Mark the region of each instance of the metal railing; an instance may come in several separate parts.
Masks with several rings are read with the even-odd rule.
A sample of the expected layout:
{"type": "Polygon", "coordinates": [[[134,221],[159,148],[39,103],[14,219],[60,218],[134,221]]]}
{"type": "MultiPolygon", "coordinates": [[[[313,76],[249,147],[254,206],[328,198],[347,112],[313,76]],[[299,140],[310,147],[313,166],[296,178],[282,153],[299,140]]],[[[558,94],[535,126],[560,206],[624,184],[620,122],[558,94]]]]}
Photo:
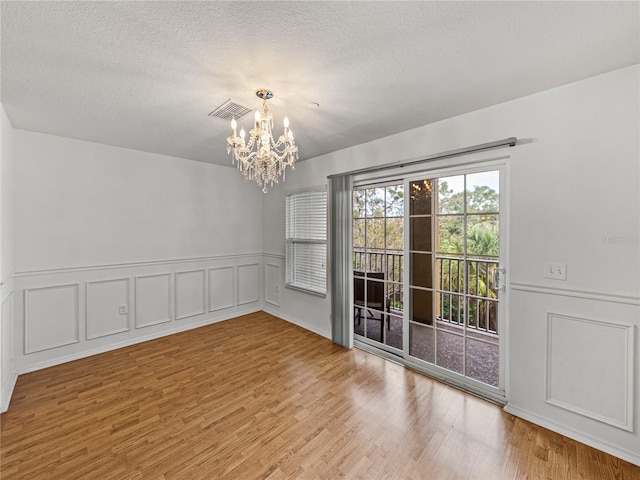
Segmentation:
{"type": "Polygon", "coordinates": [[[436,255],[436,271],[439,284],[435,286],[438,295],[437,302],[438,320],[489,333],[498,334],[497,314],[498,296],[493,284],[494,273],[498,266],[498,259],[494,257],[487,257],[480,259],[466,259],[449,255],[443,256],[436,255]]]}
{"type": "Polygon", "coordinates": [[[404,257],[403,252],[398,250],[392,251],[388,250],[384,251],[376,250],[353,250],[353,269],[358,271],[369,272],[382,272],[385,274],[386,298],[387,306],[397,310],[403,310],[403,292],[402,288],[404,261],[404,257]]]}
{"type": "MultiPolygon", "coordinates": [[[[436,255],[436,267],[435,278],[437,284],[433,286],[436,293],[436,320],[475,330],[494,334],[498,334],[498,294],[494,287],[492,280],[499,263],[497,257],[470,258],[448,255],[436,255]]],[[[388,307],[398,310],[403,310],[403,282],[404,256],[401,251],[383,251],[373,250],[353,250],[353,270],[365,272],[385,273],[386,302],[388,307]]]]}

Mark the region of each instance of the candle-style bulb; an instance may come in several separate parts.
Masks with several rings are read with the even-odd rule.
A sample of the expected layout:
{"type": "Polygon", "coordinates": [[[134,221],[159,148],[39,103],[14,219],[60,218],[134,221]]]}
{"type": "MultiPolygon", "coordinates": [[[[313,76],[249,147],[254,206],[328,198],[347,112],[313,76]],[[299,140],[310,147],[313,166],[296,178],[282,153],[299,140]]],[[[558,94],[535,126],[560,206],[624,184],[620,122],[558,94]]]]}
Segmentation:
{"type": "Polygon", "coordinates": [[[240,131],[240,137],[244,140],[245,135],[245,131],[243,127],[242,127],[240,131]]]}
{"type": "Polygon", "coordinates": [[[255,120],[256,122],[260,122],[261,118],[261,115],[259,111],[256,111],[255,114],[255,120]]]}
{"type": "Polygon", "coordinates": [[[235,119],[235,117],[233,117],[231,121],[231,126],[232,130],[234,130],[235,131],[237,127],[237,123],[235,119]]]}
{"type": "Polygon", "coordinates": [[[285,116],[284,119],[283,123],[285,128],[285,129],[289,127],[289,121],[288,117],[285,116]]]}

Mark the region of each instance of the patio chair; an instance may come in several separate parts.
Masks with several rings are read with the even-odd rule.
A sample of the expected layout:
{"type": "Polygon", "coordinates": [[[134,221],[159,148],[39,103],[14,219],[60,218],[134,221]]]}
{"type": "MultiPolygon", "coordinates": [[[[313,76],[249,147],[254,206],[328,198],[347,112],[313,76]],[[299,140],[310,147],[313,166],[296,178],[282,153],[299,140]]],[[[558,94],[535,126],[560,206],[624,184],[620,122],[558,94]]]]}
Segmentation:
{"type": "Polygon", "coordinates": [[[385,276],[384,272],[367,272],[354,270],[353,274],[354,282],[354,317],[357,321],[359,326],[365,309],[368,315],[367,318],[377,320],[377,317],[372,313],[370,309],[374,309],[383,312],[380,317],[381,322],[381,329],[384,324],[389,310],[389,303],[385,297],[385,276]],[[367,287],[366,292],[366,305],[365,302],[365,283],[367,287]],[[365,274],[368,281],[365,282],[365,274]]]}

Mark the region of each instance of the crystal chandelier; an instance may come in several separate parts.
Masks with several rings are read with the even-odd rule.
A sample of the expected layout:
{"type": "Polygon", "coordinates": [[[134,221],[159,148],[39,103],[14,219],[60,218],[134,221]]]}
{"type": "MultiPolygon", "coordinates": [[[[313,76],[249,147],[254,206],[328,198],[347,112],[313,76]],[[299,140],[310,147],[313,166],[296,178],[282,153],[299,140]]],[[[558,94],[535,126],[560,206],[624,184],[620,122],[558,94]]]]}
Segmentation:
{"type": "Polygon", "coordinates": [[[274,183],[278,183],[280,175],[285,180],[285,170],[288,165],[295,170],[295,162],[298,158],[298,148],[295,144],[288,118],[284,116],[284,134],[280,136],[277,143],[272,136],[273,118],[267,106],[267,100],[273,98],[273,93],[265,89],[261,89],[256,92],[257,96],[263,100],[263,111],[255,111],[255,119],[254,128],[249,131],[250,136],[249,141],[245,145],[245,132],[243,127],[240,131],[240,136],[236,134],[237,124],[234,116],[231,121],[232,134],[227,139],[228,144],[227,153],[232,155],[232,162],[244,176],[245,180],[254,180],[265,194],[268,190],[268,186],[273,187],[274,183]]]}

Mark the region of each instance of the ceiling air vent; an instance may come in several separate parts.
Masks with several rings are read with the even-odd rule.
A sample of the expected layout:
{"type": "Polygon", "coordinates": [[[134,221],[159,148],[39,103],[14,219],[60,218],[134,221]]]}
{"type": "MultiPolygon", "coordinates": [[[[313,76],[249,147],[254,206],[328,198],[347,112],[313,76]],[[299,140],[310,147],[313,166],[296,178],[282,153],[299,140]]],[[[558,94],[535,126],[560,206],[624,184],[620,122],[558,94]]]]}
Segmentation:
{"type": "Polygon", "coordinates": [[[230,121],[234,116],[237,120],[253,110],[250,109],[235,103],[230,100],[228,100],[207,115],[209,116],[222,119],[226,121],[230,121]]]}

